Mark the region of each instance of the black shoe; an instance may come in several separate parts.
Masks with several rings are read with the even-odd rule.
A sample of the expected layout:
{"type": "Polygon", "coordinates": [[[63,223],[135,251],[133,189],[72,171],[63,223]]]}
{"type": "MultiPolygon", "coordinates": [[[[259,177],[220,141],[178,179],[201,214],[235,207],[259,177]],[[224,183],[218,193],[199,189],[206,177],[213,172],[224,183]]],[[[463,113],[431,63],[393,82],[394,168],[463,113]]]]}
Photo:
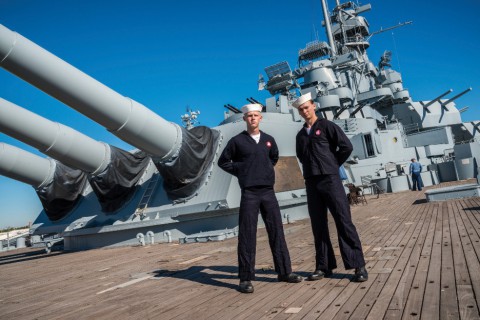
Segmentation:
{"type": "Polygon", "coordinates": [[[252,281],[247,280],[245,281],[240,281],[239,287],[239,291],[243,293],[252,293],[254,292],[254,288],[251,282],[252,281]]]}
{"type": "Polygon", "coordinates": [[[355,273],[352,279],[353,282],[364,282],[368,280],[368,273],[364,265],[363,267],[357,268],[355,269],[355,273]]]}
{"type": "Polygon", "coordinates": [[[282,282],[297,283],[302,282],[303,278],[303,277],[294,273],[289,273],[291,274],[282,275],[278,275],[278,281],[282,282]]]}
{"type": "Polygon", "coordinates": [[[317,269],[319,270],[316,270],[306,278],[310,281],[314,281],[322,279],[325,277],[328,277],[332,275],[333,274],[332,270],[323,270],[317,269]]]}

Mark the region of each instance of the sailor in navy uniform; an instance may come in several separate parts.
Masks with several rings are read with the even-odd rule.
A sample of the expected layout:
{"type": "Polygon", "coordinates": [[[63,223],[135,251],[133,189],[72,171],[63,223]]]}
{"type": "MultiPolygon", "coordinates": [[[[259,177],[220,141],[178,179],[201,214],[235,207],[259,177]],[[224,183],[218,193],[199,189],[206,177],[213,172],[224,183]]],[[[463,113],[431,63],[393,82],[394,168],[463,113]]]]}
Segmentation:
{"type": "Polygon", "coordinates": [[[315,106],[311,94],[307,93],[298,98],[293,104],[305,121],[304,127],[299,131],[296,137],[296,150],[297,156],[303,167],[303,173],[305,180],[307,195],[308,209],[314,238],[316,254],[316,269],[307,279],[312,280],[318,280],[332,274],[332,270],[337,267],[333,249],[329,234],[328,226],[327,209],[331,212],[334,219],[337,231],[340,250],[345,269],[355,269],[353,281],[362,282],[368,279],[361,243],[357,232],[351,218],[350,207],[339,174],[339,168],[349,157],[353,149],[352,145],[345,133],[334,123],[326,119],[319,119],[315,112],[315,106]]]}
{"type": "Polygon", "coordinates": [[[239,218],[238,257],[240,285],[239,290],[244,293],[253,293],[253,286],[251,282],[255,277],[256,235],[259,209],[268,234],[270,248],[273,256],[275,270],[278,274],[278,280],[295,283],[304,280],[301,276],[292,273],[290,258],[284,235],[280,209],[273,188],[275,181],[274,166],[280,157],[277,145],[273,137],[260,130],[259,125],[262,119],[262,106],[258,104],[249,104],[240,108],[244,114],[243,118],[247,125],[247,130],[242,132],[231,139],[223,151],[218,161],[218,165],[227,172],[237,177],[241,190],[239,218]]]}

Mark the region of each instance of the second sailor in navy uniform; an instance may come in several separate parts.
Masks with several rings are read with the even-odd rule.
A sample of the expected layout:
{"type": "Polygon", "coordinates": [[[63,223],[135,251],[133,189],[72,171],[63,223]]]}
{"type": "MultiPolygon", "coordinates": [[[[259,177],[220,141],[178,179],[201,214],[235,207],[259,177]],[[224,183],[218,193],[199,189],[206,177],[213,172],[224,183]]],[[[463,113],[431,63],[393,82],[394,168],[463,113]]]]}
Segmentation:
{"type": "Polygon", "coordinates": [[[351,217],[350,207],[339,174],[339,168],[349,157],[353,149],[351,142],[338,125],[326,119],[319,119],[315,112],[316,107],[309,92],[298,98],[293,104],[305,121],[304,127],[299,131],[296,137],[296,151],[298,159],[302,164],[306,187],[308,208],[314,239],[316,255],[316,265],[315,270],[307,279],[312,280],[317,280],[332,274],[332,270],[337,267],[334,253],[329,234],[327,212],[327,208],[333,216],[337,231],[340,251],[345,269],[355,269],[353,281],[362,282],[368,279],[361,243],[351,217]]]}
{"type": "Polygon", "coordinates": [[[291,262],[285,239],[280,209],[274,191],[275,176],[274,167],[279,158],[279,151],[274,138],[259,129],[259,125],[262,119],[262,106],[258,104],[251,104],[242,106],[243,118],[247,125],[247,130],[242,132],[231,139],[223,151],[218,161],[218,165],[227,172],[237,177],[241,190],[241,197],[239,215],[238,258],[239,271],[238,275],[240,279],[239,290],[243,293],[250,293],[254,290],[251,281],[255,279],[256,234],[259,210],[265,225],[273,258],[275,270],[278,274],[278,280],[293,283],[301,282],[303,278],[296,274],[292,273],[291,262]]]}

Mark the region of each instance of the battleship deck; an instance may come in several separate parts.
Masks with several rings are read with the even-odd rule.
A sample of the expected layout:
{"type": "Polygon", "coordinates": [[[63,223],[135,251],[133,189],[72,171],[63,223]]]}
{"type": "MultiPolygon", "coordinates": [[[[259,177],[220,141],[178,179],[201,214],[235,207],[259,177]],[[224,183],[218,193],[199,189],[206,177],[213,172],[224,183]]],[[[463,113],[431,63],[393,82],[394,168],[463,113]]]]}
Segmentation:
{"type": "MultiPolygon", "coordinates": [[[[158,244],[141,247],[124,247],[73,252],[54,252],[47,254],[32,248],[0,253],[0,319],[278,319],[394,319],[398,318],[423,319],[480,319],[480,198],[474,198],[426,203],[423,192],[408,192],[382,195],[378,198],[367,197],[368,204],[352,206],[352,215],[362,240],[370,279],[364,283],[349,282],[353,272],[344,270],[338,251],[338,241],[334,240],[339,267],[333,277],[314,282],[305,281],[299,284],[278,283],[272,268],[272,262],[265,230],[259,228],[257,254],[257,277],[254,294],[241,294],[236,290],[238,283],[236,275],[236,238],[220,242],[185,244],[158,244]]],[[[314,269],[314,251],[309,219],[284,225],[294,270],[305,276],[314,269]]],[[[443,183],[436,188],[451,185],[456,183],[443,183]]],[[[331,234],[336,231],[330,220],[331,234]]]]}

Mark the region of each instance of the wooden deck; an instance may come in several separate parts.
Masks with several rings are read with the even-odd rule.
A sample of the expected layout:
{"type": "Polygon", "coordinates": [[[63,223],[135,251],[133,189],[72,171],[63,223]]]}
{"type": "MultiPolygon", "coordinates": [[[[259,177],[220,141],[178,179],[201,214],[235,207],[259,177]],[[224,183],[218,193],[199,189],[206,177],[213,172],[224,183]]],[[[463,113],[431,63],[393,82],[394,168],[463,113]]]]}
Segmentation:
{"type": "MultiPolygon", "coordinates": [[[[383,195],[378,198],[367,197],[368,205],[352,206],[352,214],[363,244],[370,279],[362,284],[350,282],[352,271],[345,271],[338,256],[339,267],[332,278],[296,284],[278,283],[272,269],[272,261],[264,228],[259,230],[257,253],[257,279],[254,283],[254,294],[242,294],[237,291],[238,280],[236,276],[236,238],[225,241],[197,244],[160,244],[142,247],[127,247],[67,253],[55,252],[48,255],[37,249],[26,249],[0,253],[0,319],[254,319],[480,319],[480,198],[474,198],[431,203],[426,202],[423,192],[407,192],[383,195]]],[[[314,250],[309,220],[284,225],[294,270],[305,276],[314,269],[314,250]]],[[[331,222],[331,233],[336,230],[331,222]]],[[[336,235],[334,245],[338,251],[336,235]]]]}

